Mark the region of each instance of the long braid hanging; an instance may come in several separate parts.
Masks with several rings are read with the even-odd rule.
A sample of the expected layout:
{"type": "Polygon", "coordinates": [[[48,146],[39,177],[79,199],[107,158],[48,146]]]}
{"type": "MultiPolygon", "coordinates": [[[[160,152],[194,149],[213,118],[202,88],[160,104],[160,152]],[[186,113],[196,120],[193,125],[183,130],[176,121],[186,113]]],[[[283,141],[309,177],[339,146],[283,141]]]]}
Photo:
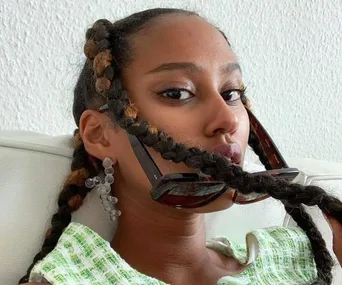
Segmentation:
{"type": "MultiPolygon", "coordinates": [[[[314,253],[315,262],[317,268],[321,268],[317,272],[318,276],[318,280],[313,284],[321,284],[323,280],[323,284],[329,284],[332,282],[332,278],[331,269],[334,264],[328,251],[326,247],[326,243],[321,234],[314,223],[310,215],[308,215],[302,204],[297,207],[289,207],[284,204],[286,210],[291,216],[298,226],[304,230],[307,235],[309,239],[314,253]]],[[[264,165],[266,169],[272,169],[268,161],[267,157],[262,148],[259,140],[257,136],[254,132],[252,127],[249,136],[248,144],[253,148],[254,152],[258,155],[260,160],[264,165]]],[[[241,100],[247,109],[248,108],[251,112],[251,106],[249,101],[246,97],[241,100]]]]}
{"type": "MultiPolygon", "coordinates": [[[[57,243],[59,238],[70,222],[72,213],[80,208],[86,195],[92,189],[85,187],[85,182],[87,178],[96,176],[98,173],[102,164],[100,160],[92,157],[86,151],[78,130],[77,128],[74,133],[74,146],[73,159],[71,165],[71,172],[68,177],[58,198],[58,211],[53,216],[51,220],[51,228],[49,228],[45,236],[41,251],[36,254],[25,275],[19,280],[19,284],[28,282],[31,271],[35,264],[53,250],[57,243]]],[[[93,60],[97,56],[94,62],[99,62],[108,66],[106,73],[107,78],[113,79],[113,73],[110,64],[106,64],[106,58],[111,59],[111,54],[106,50],[109,46],[109,39],[110,34],[107,30],[113,25],[107,21],[104,23],[98,21],[86,33],[87,42],[84,48],[85,55],[93,60]]],[[[109,85],[104,78],[98,78],[96,88],[104,88],[109,85]]],[[[100,72],[95,71],[97,76],[100,76],[100,72]]]]}
{"type": "Polygon", "coordinates": [[[307,235],[311,243],[313,253],[317,269],[318,279],[312,284],[331,284],[332,280],[332,275],[331,270],[334,264],[329,252],[326,248],[326,244],[321,234],[318,230],[310,215],[306,211],[302,205],[297,207],[289,207],[285,206],[286,211],[290,214],[299,227],[303,229],[307,235]]]}
{"type": "MultiPolygon", "coordinates": [[[[111,47],[107,45],[106,50],[100,51],[94,58],[94,68],[96,79],[96,91],[106,97],[109,109],[114,116],[117,124],[131,134],[136,136],[146,145],[153,148],[160,153],[163,158],[177,163],[184,162],[188,167],[200,169],[204,173],[210,175],[216,179],[225,181],[228,186],[237,190],[244,194],[249,194],[253,192],[262,193],[267,193],[284,204],[286,210],[303,230],[307,233],[312,246],[318,273],[318,279],[312,284],[331,284],[332,280],[331,270],[333,265],[333,261],[325,245],[325,241],[310,217],[306,212],[302,205],[312,206],[316,205],[324,212],[335,218],[342,223],[342,203],[336,198],[330,196],[321,188],[314,186],[304,186],[297,184],[291,184],[283,180],[277,180],[270,176],[253,176],[239,167],[231,164],[224,158],[216,154],[212,154],[194,147],[188,148],[183,144],[174,142],[172,138],[152,126],[138,117],[138,112],[134,104],[129,100],[127,92],[123,89],[119,78],[113,79],[112,72],[105,72],[108,70],[112,71],[118,69],[113,61],[114,56],[111,52],[111,47]],[[97,61],[97,57],[101,57],[105,62],[97,61]]],[[[251,134],[249,140],[250,145],[256,150],[262,162],[269,168],[264,160],[265,155],[260,148],[255,134],[251,134]]]]}
{"type": "Polygon", "coordinates": [[[77,129],[74,134],[74,147],[73,158],[71,166],[71,172],[68,177],[58,198],[58,210],[53,216],[51,222],[51,227],[47,230],[41,250],[34,258],[32,263],[28,269],[26,275],[20,279],[19,284],[28,282],[30,273],[35,263],[43,258],[54,249],[64,229],[67,227],[71,220],[71,213],[77,210],[81,206],[83,201],[90,189],[84,186],[85,180],[90,176],[94,176],[98,173],[100,165],[98,161],[90,157],[89,156],[85,149],[79,134],[79,130],[77,129]]]}
{"type": "MultiPolygon", "coordinates": [[[[310,215],[308,215],[302,204],[297,207],[289,207],[284,204],[286,210],[297,224],[300,227],[304,230],[308,237],[310,241],[314,254],[316,266],[319,270],[317,271],[318,279],[314,284],[320,284],[322,280],[324,284],[330,284],[332,281],[331,267],[334,265],[328,250],[327,250],[325,241],[313,221],[310,215]]],[[[267,157],[262,148],[259,140],[257,136],[254,132],[252,127],[249,136],[248,143],[253,149],[255,153],[259,156],[260,161],[262,162],[266,169],[272,169],[267,157]]],[[[245,96],[242,101],[246,108],[248,108],[251,112],[251,105],[248,99],[245,96]]]]}
{"type": "MultiPolygon", "coordinates": [[[[308,237],[310,241],[314,255],[316,266],[319,270],[317,270],[318,279],[313,284],[330,284],[332,281],[332,276],[331,269],[334,264],[329,252],[326,247],[326,243],[321,234],[314,223],[310,215],[308,215],[302,204],[297,207],[289,207],[284,204],[286,210],[291,216],[298,226],[304,230],[308,237]]],[[[253,149],[255,153],[259,156],[260,161],[262,162],[266,169],[273,169],[268,161],[267,157],[262,148],[259,140],[252,127],[251,127],[249,136],[248,143],[253,149]]],[[[243,97],[242,101],[245,107],[251,111],[251,104],[247,97],[243,97]]]]}

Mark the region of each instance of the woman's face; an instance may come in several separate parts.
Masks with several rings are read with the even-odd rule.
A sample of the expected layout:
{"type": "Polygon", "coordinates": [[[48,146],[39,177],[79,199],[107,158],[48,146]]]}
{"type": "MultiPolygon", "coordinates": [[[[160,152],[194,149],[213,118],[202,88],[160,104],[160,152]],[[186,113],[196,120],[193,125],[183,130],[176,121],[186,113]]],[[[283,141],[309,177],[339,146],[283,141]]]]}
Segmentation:
{"type": "MultiPolygon", "coordinates": [[[[219,145],[225,145],[236,143],[241,152],[241,156],[235,157],[235,162],[242,165],[249,132],[249,123],[248,116],[242,103],[239,98],[239,90],[243,88],[241,71],[235,55],[225,39],[217,29],[199,17],[179,15],[175,14],[161,17],[153,21],[149,27],[130,38],[133,50],[133,61],[123,70],[123,83],[131,99],[137,105],[139,117],[147,121],[152,125],[165,132],[179,142],[184,143],[188,146],[195,146],[209,151],[219,145]]],[[[116,150],[121,182],[127,184],[125,188],[146,188],[145,194],[151,186],[131,150],[127,138],[113,145],[116,150]]],[[[149,149],[153,157],[163,174],[177,172],[194,172],[182,163],[177,164],[164,160],[156,151],[149,149]]],[[[231,206],[232,193],[227,193],[224,208],[231,206]]]]}

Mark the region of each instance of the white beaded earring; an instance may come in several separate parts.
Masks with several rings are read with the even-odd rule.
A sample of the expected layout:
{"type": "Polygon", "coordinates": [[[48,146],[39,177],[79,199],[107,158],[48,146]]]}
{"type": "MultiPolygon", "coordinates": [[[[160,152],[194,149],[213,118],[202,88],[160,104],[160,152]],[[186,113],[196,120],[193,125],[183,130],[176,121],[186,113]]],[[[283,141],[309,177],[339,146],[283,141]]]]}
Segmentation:
{"type": "Polygon", "coordinates": [[[101,203],[106,211],[110,213],[110,219],[113,221],[119,216],[121,215],[121,211],[115,209],[114,205],[118,202],[117,198],[109,195],[111,192],[111,185],[114,181],[114,175],[113,161],[107,156],[103,161],[102,166],[103,164],[105,177],[96,176],[92,178],[88,178],[85,182],[85,187],[90,188],[96,187],[96,189],[100,195],[101,203]]]}

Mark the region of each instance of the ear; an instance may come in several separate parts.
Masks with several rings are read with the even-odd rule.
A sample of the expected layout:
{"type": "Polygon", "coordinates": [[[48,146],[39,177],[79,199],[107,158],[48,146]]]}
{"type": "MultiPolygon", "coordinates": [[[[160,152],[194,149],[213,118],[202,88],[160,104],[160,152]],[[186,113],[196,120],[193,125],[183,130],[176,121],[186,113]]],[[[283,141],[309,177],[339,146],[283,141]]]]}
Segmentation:
{"type": "Polygon", "coordinates": [[[79,125],[80,135],[84,144],[86,150],[88,154],[102,160],[106,157],[109,157],[113,160],[114,164],[117,162],[117,157],[115,151],[115,147],[113,147],[113,137],[117,131],[109,117],[104,114],[97,111],[91,110],[87,110],[82,113],[79,125]]]}

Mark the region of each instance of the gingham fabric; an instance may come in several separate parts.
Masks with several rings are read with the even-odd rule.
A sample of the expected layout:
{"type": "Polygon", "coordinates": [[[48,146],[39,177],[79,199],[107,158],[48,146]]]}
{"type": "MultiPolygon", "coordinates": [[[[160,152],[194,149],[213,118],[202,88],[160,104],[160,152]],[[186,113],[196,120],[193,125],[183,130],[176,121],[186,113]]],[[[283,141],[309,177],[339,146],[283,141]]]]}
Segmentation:
{"type": "MultiPolygon", "coordinates": [[[[166,283],[140,273],[131,267],[111,248],[109,243],[89,228],[77,223],[70,223],[61,236],[56,247],[42,260],[35,265],[30,276],[30,282],[46,281],[54,285],[105,285],[109,284],[128,285],[166,285],[166,283]]],[[[259,246],[259,253],[253,263],[246,268],[241,274],[223,277],[218,281],[217,285],[292,285],[311,284],[315,279],[317,274],[310,243],[304,232],[298,228],[291,228],[276,227],[265,229],[260,229],[250,232],[256,239],[259,246]]],[[[247,260],[247,254],[246,246],[237,245],[230,242],[225,238],[218,238],[208,242],[206,246],[224,254],[233,256],[243,263],[247,260]]]]}

